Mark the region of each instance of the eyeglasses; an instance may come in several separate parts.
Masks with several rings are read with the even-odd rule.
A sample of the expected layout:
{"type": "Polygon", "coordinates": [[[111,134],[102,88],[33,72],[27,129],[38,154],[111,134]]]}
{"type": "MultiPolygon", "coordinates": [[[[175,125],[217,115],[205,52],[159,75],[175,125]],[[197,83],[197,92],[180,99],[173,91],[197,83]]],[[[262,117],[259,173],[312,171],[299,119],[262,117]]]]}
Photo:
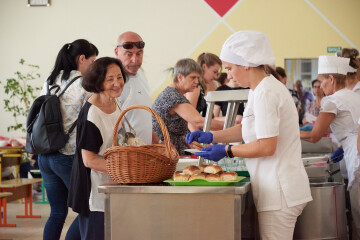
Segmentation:
{"type": "Polygon", "coordinates": [[[145,42],[141,41],[137,42],[124,42],[117,45],[117,47],[123,47],[125,49],[131,49],[135,46],[140,49],[143,49],[145,45],[145,42]]]}

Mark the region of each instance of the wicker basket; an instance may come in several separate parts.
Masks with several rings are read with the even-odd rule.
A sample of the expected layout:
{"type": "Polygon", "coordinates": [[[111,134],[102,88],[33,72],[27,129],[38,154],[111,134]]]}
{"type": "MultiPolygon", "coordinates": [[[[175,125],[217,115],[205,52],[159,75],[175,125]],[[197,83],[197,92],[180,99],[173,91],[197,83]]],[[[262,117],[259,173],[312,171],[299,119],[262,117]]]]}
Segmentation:
{"type": "Polygon", "coordinates": [[[113,181],[120,183],[148,183],[161,182],[172,177],[172,176],[175,171],[179,156],[177,151],[170,141],[168,130],[160,116],[153,110],[147,106],[139,105],[133,105],[122,111],[115,125],[113,134],[112,147],[107,149],[104,153],[108,174],[113,181]],[[149,111],[154,117],[160,125],[164,138],[164,143],[139,146],[117,146],[117,133],[118,127],[125,113],[133,109],[143,109],[149,111]]]}

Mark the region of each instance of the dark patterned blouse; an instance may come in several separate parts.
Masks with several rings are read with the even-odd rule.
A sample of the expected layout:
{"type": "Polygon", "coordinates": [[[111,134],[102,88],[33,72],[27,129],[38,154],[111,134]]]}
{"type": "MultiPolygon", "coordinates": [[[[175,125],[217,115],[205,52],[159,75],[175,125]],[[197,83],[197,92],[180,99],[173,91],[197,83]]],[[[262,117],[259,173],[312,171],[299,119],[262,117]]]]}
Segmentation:
{"type": "MultiPolygon", "coordinates": [[[[186,103],[190,103],[185,97],[184,95],[179,92],[176,88],[170,87],[166,87],[158,96],[152,106],[152,107],[158,114],[162,119],[168,129],[170,137],[171,143],[175,146],[178,151],[180,155],[185,155],[184,149],[188,148],[187,147],[184,141],[184,137],[187,132],[188,128],[188,123],[176,113],[171,115],[170,113],[170,109],[175,107],[177,104],[186,103]]],[[[159,125],[153,116],[152,121],[152,129],[158,136],[164,142],[164,137],[159,125]]]]}
{"type": "Polygon", "coordinates": [[[199,84],[200,89],[200,93],[196,108],[197,111],[204,117],[206,116],[207,102],[206,104],[205,96],[205,92],[202,86],[200,85],[199,84]]]}

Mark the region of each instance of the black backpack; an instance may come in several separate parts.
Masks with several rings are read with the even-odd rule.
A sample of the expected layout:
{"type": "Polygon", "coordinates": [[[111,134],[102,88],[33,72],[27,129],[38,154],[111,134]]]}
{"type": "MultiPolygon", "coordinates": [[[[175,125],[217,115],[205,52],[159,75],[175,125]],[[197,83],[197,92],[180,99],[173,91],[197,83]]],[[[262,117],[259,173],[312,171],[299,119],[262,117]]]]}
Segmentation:
{"type": "Polygon", "coordinates": [[[56,94],[60,89],[60,85],[54,85],[50,88],[47,82],[47,93],[35,99],[29,111],[27,118],[26,127],[27,133],[25,149],[26,152],[34,154],[46,154],[53,153],[63,148],[69,139],[69,135],[75,128],[77,120],[73,123],[67,134],[64,133],[62,116],[60,109],[60,98],[71,84],[82,76],[78,76],[70,81],[59,95],[56,94]],[[56,89],[53,95],[50,94],[53,89],[56,89]]]}

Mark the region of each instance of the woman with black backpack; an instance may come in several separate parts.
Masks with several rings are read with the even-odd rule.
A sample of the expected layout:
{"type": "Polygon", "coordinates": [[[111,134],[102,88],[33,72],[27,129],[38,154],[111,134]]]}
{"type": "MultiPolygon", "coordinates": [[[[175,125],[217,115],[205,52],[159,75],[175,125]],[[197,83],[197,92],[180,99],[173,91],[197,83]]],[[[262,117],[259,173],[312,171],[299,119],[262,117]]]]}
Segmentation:
{"type": "MultiPolygon", "coordinates": [[[[64,132],[68,133],[71,127],[77,119],[80,110],[91,94],[84,90],[81,85],[82,77],[88,68],[94,61],[98,53],[98,49],[92,44],[86,40],[82,39],[78,39],[71,43],[66,44],[62,47],[57,56],[54,68],[44,85],[42,90],[41,95],[47,94],[48,86],[51,88],[57,84],[60,88],[59,92],[63,91],[67,85],[69,85],[65,92],[59,98],[64,132]],[[72,82],[76,77],[77,79],[72,82]]],[[[46,154],[39,154],[38,159],[38,163],[44,182],[51,209],[50,216],[44,228],[43,239],[60,239],[63,226],[68,213],[67,200],[70,181],[70,177],[76,144],[76,128],[69,134],[69,138],[64,147],[55,152],[46,154]]],[[[77,217],[70,227],[65,239],[79,239],[80,236],[77,217]]],[[[52,91],[51,94],[57,94],[52,91]]]]}

